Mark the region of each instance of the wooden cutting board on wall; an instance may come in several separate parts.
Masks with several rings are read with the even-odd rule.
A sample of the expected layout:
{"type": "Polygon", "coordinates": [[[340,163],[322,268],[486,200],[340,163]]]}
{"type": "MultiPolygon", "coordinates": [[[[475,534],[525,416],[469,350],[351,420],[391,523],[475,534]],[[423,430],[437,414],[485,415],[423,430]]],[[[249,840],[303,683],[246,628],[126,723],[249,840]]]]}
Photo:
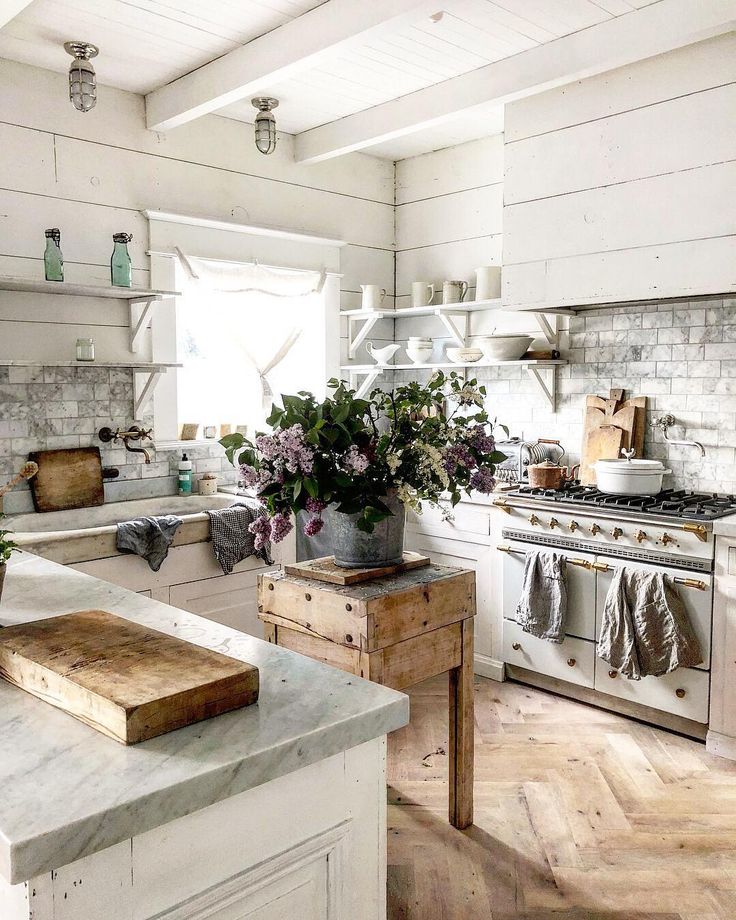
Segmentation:
{"type": "Polygon", "coordinates": [[[252,703],[259,698],[259,670],[255,666],[165,634],[102,610],[88,610],[0,629],[0,677],[122,743],[133,744],[252,703]]]}
{"type": "Polygon", "coordinates": [[[98,506],[104,504],[104,493],[100,449],[96,447],[81,448],[39,451],[29,454],[29,459],[37,463],[39,468],[36,475],[30,482],[34,505],[36,512],[47,512],[98,506]]]}
{"type": "Polygon", "coordinates": [[[621,449],[634,449],[636,457],[641,458],[643,454],[646,418],[646,396],[639,396],[624,400],[624,390],[619,388],[610,389],[609,397],[587,396],[585,410],[581,457],[580,480],[583,484],[596,484],[594,463],[601,459],[615,459],[619,457],[621,449]]]}

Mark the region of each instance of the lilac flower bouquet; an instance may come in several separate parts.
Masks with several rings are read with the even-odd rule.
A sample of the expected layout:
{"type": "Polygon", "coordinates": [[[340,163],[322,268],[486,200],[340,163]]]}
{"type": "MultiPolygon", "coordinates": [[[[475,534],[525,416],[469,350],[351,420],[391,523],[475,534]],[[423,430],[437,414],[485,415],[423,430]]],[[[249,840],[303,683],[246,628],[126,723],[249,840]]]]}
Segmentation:
{"type": "Polygon", "coordinates": [[[484,408],[485,389],[474,380],[466,381],[453,371],[449,376],[438,371],[427,384],[413,382],[386,393],[378,389],[362,400],[342,382],[330,380],[331,395],[320,403],[308,392],[282,397],[283,408],[274,406],[268,421],[272,431],[258,434],[252,442],[240,434],[230,434],[221,441],[231,462],[239,468],[243,482],[257,493],[270,513],[251,524],[258,549],[267,541],[280,542],[293,529],[292,516],[301,511],[308,512],[303,533],[313,537],[323,528],[323,513],[328,505],[345,514],[357,515],[356,527],[367,533],[392,514],[385,500],[389,494],[397,495],[401,502],[419,512],[424,501],[441,508],[448,517],[446,498],[452,507],[472,491],[490,493],[495,485],[495,465],[506,457],[496,450],[493,427],[484,408]]]}

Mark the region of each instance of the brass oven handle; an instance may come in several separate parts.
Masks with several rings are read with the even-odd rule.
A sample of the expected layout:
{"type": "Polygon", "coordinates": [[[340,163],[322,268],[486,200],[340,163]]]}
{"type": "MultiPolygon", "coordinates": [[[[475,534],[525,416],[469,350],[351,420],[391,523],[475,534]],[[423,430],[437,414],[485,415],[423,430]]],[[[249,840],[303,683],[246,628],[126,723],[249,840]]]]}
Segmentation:
{"type": "MultiPolygon", "coordinates": [[[[564,563],[588,569],[594,567],[594,564],[586,560],[582,559],[566,558],[564,563]]],[[[513,554],[526,555],[526,551],[514,548],[507,545],[498,545],[496,550],[509,554],[513,554]]]]}
{"type": "MultiPolygon", "coordinates": [[[[707,590],[707,584],[703,581],[698,579],[674,577],[673,582],[679,585],[703,591],[707,590]]],[[[605,563],[595,562],[590,565],[595,571],[602,572],[607,572],[612,570],[612,567],[605,563]]]]}
{"type": "MultiPolygon", "coordinates": [[[[681,525],[681,529],[686,532],[694,533],[702,543],[707,541],[707,529],[701,524],[687,522],[681,525]]],[[[671,525],[675,527],[679,525],[671,525]]]]}

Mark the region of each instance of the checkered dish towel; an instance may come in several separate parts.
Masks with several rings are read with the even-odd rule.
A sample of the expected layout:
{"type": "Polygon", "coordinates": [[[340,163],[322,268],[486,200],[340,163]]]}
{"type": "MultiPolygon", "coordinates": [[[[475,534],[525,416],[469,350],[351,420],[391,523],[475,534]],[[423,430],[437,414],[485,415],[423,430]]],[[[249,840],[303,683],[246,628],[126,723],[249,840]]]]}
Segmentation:
{"type": "Polygon", "coordinates": [[[259,556],[268,566],[274,564],[270,555],[270,544],[266,544],[260,551],[256,551],[254,545],[254,536],[247,527],[259,516],[267,516],[264,507],[251,507],[244,503],[236,503],[224,509],[207,512],[210,522],[210,533],[214,553],[225,575],[231,574],[235,565],[253,555],[259,556]]]}

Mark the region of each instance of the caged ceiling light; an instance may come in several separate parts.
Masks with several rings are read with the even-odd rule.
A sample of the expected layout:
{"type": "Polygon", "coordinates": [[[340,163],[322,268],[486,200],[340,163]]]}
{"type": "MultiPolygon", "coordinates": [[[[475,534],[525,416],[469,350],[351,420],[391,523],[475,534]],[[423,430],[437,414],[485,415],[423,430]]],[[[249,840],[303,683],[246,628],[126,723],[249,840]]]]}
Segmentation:
{"type": "Polygon", "coordinates": [[[69,97],[75,108],[81,112],[89,112],[96,104],[97,99],[96,95],[97,87],[96,74],[90,59],[98,55],[99,49],[91,43],[80,41],[70,41],[64,43],[64,49],[75,59],[70,66],[69,73],[69,97]]]}
{"type": "Polygon", "coordinates": [[[277,137],[275,117],[272,112],[279,104],[277,99],[270,97],[257,97],[251,100],[253,106],[259,110],[255,120],[255,143],[258,150],[265,155],[273,153],[276,147],[277,137]]]}

